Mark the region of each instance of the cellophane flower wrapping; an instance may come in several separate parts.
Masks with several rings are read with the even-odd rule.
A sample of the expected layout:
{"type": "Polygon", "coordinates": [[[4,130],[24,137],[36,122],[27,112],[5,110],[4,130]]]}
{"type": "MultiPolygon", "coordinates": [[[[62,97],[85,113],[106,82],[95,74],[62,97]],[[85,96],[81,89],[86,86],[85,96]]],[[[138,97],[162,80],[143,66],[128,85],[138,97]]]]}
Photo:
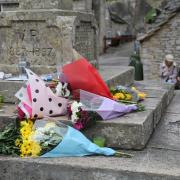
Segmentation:
{"type": "Polygon", "coordinates": [[[127,105],[120,103],[119,103],[111,99],[98,95],[82,90],[80,90],[80,102],[83,104],[82,109],[86,111],[94,111],[98,113],[104,120],[106,120],[118,117],[130,112],[137,110],[137,105],[133,104],[131,105],[127,105]]]}
{"type": "Polygon", "coordinates": [[[105,148],[102,148],[93,143],[88,139],[79,131],[58,121],[53,120],[50,118],[45,118],[47,119],[38,120],[33,124],[31,121],[25,122],[22,121],[21,130],[20,128],[22,138],[21,142],[17,145],[20,147],[21,155],[23,157],[28,157],[26,156],[35,157],[53,157],[84,156],[88,155],[99,154],[109,156],[115,155],[116,152],[113,149],[104,147],[105,148]]]}
{"type": "MultiPolygon", "coordinates": [[[[26,69],[27,74],[28,76],[28,80],[26,83],[15,95],[20,101],[18,107],[26,116],[26,118],[36,119],[38,118],[42,118],[48,116],[53,116],[62,115],[66,114],[67,110],[68,100],[65,98],[57,96],[59,95],[54,94],[50,88],[46,86],[45,82],[38,76],[30,70],[26,69]]],[[[22,114],[21,112],[20,117],[22,114]]]]}
{"type": "Polygon", "coordinates": [[[69,64],[63,66],[62,70],[67,79],[67,81],[69,84],[71,88],[73,94],[75,93],[76,95],[74,96],[77,96],[77,90],[83,89],[83,90],[96,94],[100,95],[105,97],[112,98],[112,94],[111,94],[109,89],[96,69],[93,65],[88,62],[85,58],[81,58],[81,59],[75,61],[69,64]]]}

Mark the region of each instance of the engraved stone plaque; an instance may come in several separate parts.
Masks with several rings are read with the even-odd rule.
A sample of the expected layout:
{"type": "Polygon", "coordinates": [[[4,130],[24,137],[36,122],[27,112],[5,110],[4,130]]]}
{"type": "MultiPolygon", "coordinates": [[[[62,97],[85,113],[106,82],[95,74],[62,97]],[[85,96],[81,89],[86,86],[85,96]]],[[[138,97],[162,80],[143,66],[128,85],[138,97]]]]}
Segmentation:
{"type": "Polygon", "coordinates": [[[75,17],[73,16],[58,16],[50,20],[46,19],[42,20],[35,19],[27,20],[13,20],[4,26],[0,26],[0,55],[1,63],[8,67],[9,66],[18,64],[22,57],[26,57],[27,61],[30,63],[31,67],[33,66],[38,67],[56,66],[56,64],[64,64],[67,62],[72,61],[72,45],[73,25],[75,17]]]}
{"type": "Polygon", "coordinates": [[[72,53],[72,49],[75,48],[76,50],[90,61],[97,61],[97,31],[95,22],[94,18],[91,14],[79,13],[68,12],[64,13],[63,11],[59,10],[28,11],[24,11],[4,12],[0,14],[0,71],[9,72],[16,74],[18,73],[18,64],[22,57],[26,59],[30,64],[30,68],[36,72],[43,73],[55,71],[57,65],[64,64],[71,61],[73,57],[72,53]]]}

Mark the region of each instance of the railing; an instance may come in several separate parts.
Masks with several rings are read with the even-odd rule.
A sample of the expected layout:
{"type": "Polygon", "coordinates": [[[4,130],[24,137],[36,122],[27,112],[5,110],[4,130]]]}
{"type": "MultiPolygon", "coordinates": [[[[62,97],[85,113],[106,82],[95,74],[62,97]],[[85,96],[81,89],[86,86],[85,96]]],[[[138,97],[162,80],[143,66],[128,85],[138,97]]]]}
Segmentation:
{"type": "Polygon", "coordinates": [[[114,46],[114,47],[119,45],[120,44],[127,42],[128,42],[132,41],[136,39],[136,36],[132,35],[120,35],[122,36],[110,37],[106,37],[105,35],[104,40],[104,53],[106,53],[107,48],[110,46],[114,46]],[[108,46],[107,41],[110,41],[110,43],[108,46]]]}

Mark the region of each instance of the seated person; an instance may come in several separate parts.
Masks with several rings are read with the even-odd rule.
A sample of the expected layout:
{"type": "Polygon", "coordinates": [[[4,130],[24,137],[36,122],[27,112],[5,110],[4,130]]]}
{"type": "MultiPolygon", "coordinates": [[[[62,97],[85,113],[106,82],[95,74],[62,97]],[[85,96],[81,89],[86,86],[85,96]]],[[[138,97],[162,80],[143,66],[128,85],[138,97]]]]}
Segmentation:
{"type": "Polygon", "coordinates": [[[177,78],[177,82],[175,86],[175,89],[180,89],[180,70],[179,68],[177,78]]]}
{"type": "Polygon", "coordinates": [[[163,81],[169,83],[176,84],[177,81],[176,77],[177,79],[177,69],[175,61],[174,63],[174,59],[173,55],[169,55],[171,54],[167,55],[166,54],[164,62],[160,65],[160,76],[163,81]]]}

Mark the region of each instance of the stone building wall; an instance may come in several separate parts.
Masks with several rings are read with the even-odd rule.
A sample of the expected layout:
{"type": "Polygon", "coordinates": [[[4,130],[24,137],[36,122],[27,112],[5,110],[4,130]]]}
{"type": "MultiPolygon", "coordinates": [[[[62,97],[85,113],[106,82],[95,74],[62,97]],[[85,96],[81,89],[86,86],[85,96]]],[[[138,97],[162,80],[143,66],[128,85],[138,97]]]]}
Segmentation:
{"type": "Polygon", "coordinates": [[[163,25],[159,31],[155,32],[155,34],[141,42],[141,58],[144,65],[145,79],[155,79],[159,77],[159,66],[162,61],[163,61],[166,54],[173,54],[178,65],[180,66],[180,13],[177,14],[177,15],[170,20],[164,25],[163,25]]]}

